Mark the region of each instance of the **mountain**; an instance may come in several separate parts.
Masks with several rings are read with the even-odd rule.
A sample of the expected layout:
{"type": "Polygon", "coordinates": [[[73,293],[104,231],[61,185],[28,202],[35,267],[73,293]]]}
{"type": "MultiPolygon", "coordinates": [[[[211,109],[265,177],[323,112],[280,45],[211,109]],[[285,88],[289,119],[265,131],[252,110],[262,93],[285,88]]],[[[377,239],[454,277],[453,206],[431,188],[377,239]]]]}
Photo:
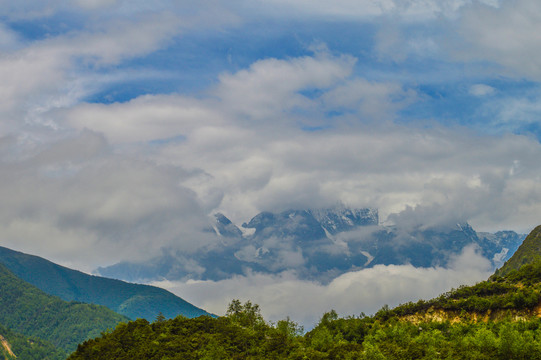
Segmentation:
{"type": "Polygon", "coordinates": [[[519,270],[523,265],[535,262],[541,260],[541,225],[532,230],[510,259],[506,261],[502,267],[496,271],[495,275],[500,276],[504,276],[510,273],[514,270],[519,270]]]}
{"type": "Polygon", "coordinates": [[[11,250],[0,246],[0,264],[4,264],[9,270],[22,279],[49,294],[57,296],[66,301],[73,301],[103,305],[115,311],[132,319],[141,318],[152,320],[160,313],[169,319],[181,315],[188,317],[195,317],[209,314],[203,310],[198,308],[179,297],[161,288],[145,285],[134,284],[87,274],[58,265],[39,257],[11,250]]]}
{"type": "Polygon", "coordinates": [[[495,233],[478,233],[467,223],[453,223],[445,225],[388,226],[380,225],[377,209],[351,209],[339,204],[332,208],[289,210],[281,212],[261,212],[239,227],[222,214],[216,214],[206,232],[215,238],[214,243],[190,254],[169,249],[160,256],[145,262],[123,262],[95,271],[100,275],[124,280],[145,282],[162,279],[177,280],[196,279],[216,281],[251,272],[275,274],[284,271],[293,271],[301,278],[325,283],[346,272],[371,267],[375,265],[408,264],[419,267],[447,266],[466,246],[475,246],[497,268],[512,255],[525,236],[511,231],[502,231],[495,233]]]}
{"type": "Polygon", "coordinates": [[[55,296],[48,295],[36,287],[17,277],[4,266],[0,264],[0,324],[10,329],[26,336],[36,337],[48,341],[56,347],[68,352],[74,351],[78,344],[89,338],[96,337],[105,330],[113,328],[119,323],[130,319],[116,313],[104,306],[85,304],[77,302],[66,302],[55,296]]]}
{"type": "MultiPolygon", "coordinates": [[[[538,318],[541,301],[541,259],[535,256],[528,259],[522,267],[503,276],[496,276],[472,286],[463,286],[449,291],[434,299],[404,304],[392,309],[385,305],[373,316],[364,315],[339,318],[335,311],[324,313],[316,327],[305,333],[297,324],[288,318],[273,324],[266,323],[260,314],[258,306],[248,302],[243,305],[236,299],[230,304],[225,317],[217,318],[202,317],[195,319],[178,318],[151,323],[141,320],[119,326],[116,330],[82,344],[67,360],[91,359],[104,360],[132,358],[157,359],[169,358],[196,359],[371,359],[416,359],[433,360],[456,359],[541,359],[541,323],[538,318]]],[[[541,226],[528,235],[525,248],[541,250],[541,226]]],[[[453,245],[460,246],[460,240],[453,245]]]]}

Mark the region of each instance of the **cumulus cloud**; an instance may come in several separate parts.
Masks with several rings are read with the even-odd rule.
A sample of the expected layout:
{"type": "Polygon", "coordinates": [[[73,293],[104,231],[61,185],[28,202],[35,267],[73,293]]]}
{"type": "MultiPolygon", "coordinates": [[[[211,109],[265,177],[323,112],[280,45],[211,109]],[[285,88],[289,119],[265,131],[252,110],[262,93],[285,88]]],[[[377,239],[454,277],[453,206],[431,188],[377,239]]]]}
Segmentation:
{"type": "Polygon", "coordinates": [[[486,279],[491,273],[491,266],[489,261],[478,254],[473,247],[469,247],[456,257],[448,268],[418,268],[408,265],[392,265],[388,266],[378,265],[372,268],[344,274],[336,278],[326,285],[315,282],[299,280],[292,272],[286,272],[276,275],[251,274],[220,281],[198,281],[176,282],[165,281],[154,283],[177,294],[187,300],[204,308],[208,311],[221,315],[225,312],[228,303],[233,299],[249,300],[260,305],[264,316],[267,320],[276,321],[288,316],[306,326],[307,330],[314,326],[323,313],[333,309],[343,316],[375,313],[383,305],[395,306],[402,303],[435,297],[455,287],[466,284],[472,284],[486,279]]]}
{"type": "Polygon", "coordinates": [[[80,72],[88,72],[89,68],[98,68],[116,64],[120,61],[155,50],[168,39],[179,31],[178,19],[168,14],[149,15],[135,22],[118,22],[107,24],[100,32],[90,31],[73,32],[33,42],[29,44],[20,42],[9,51],[0,56],[0,76],[3,80],[0,86],[0,114],[2,121],[0,128],[4,133],[14,133],[26,125],[34,123],[58,129],[57,123],[46,117],[47,111],[72,106],[85,96],[99,88],[99,83],[106,81],[101,74],[90,81],[87,74],[82,76],[80,72]]]}
{"type": "MultiPolygon", "coordinates": [[[[169,247],[189,253],[213,240],[203,231],[208,225],[207,215],[194,193],[178,183],[191,175],[178,167],[165,166],[125,156],[121,157],[114,154],[103,137],[90,131],[85,131],[78,136],[61,141],[37,150],[32,154],[15,160],[7,154],[6,160],[0,163],[1,182],[0,193],[3,199],[0,209],[0,227],[3,234],[2,245],[23,251],[34,253],[65,263],[77,263],[79,268],[90,270],[99,264],[110,264],[123,259],[145,259],[160,254],[161,250],[169,247]]],[[[3,155],[10,152],[10,145],[1,149],[3,155]]]]}
{"type": "Polygon", "coordinates": [[[469,220],[484,228],[499,227],[503,219],[514,219],[505,225],[527,230],[534,218],[532,212],[541,191],[534,179],[540,175],[537,163],[540,145],[531,138],[511,135],[497,138],[476,135],[465,129],[434,128],[424,129],[395,124],[391,121],[401,109],[418,100],[416,93],[395,83],[369,81],[351,75],[352,57],[318,55],[284,60],[273,59],[258,62],[246,70],[223,75],[207,97],[170,96],[144,96],[125,103],[111,104],[82,104],[60,114],[60,123],[79,129],[89,128],[101,132],[114,144],[155,144],[146,158],[195,170],[197,174],[183,181],[184,185],[240,224],[260,211],[326,206],[338,201],[358,207],[370,206],[379,208],[382,217],[420,205],[427,210],[420,218],[427,222],[440,222],[436,218],[469,220]],[[313,122],[301,110],[313,115],[341,109],[343,114],[335,117],[331,127],[308,132],[302,127],[313,122]],[[509,168],[520,161],[522,171],[510,174],[509,168]],[[315,90],[316,96],[309,96],[303,93],[307,88],[315,90]]]}
{"type": "MultiPolygon", "coordinates": [[[[120,261],[143,259],[158,255],[161,248],[173,247],[177,250],[193,251],[211,240],[200,234],[209,213],[221,211],[237,223],[242,223],[263,210],[277,211],[292,208],[321,208],[340,201],[351,206],[380,208],[381,219],[409,208],[416,209],[409,220],[428,223],[466,219],[482,229],[506,228],[527,229],[538,221],[534,215],[540,211],[541,188],[536,180],[541,174],[537,165],[541,149],[538,142],[522,136],[482,137],[463,129],[409,127],[392,123],[400,110],[419,100],[416,92],[393,82],[368,81],[352,73],[356,59],[348,55],[332,55],[324,50],[311,55],[295,58],[262,60],[234,73],[224,73],[207,93],[197,97],[185,95],[147,95],[122,103],[72,105],[63,110],[44,110],[40,116],[66,132],[44,145],[24,146],[24,137],[5,141],[1,158],[5,169],[0,190],[5,196],[3,230],[11,246],[31,252],[38,251],[57,260],[78,259],[88,268],[120,261]],[[333,111],[338,113],[321,128],[322,114],[333,111]],[[85,259],[76,258],[86,248],[85,259]]],[[[39,68],[48,73],[42,85],[29,80],[28,87],[16,87],[21,95],[7,89],[5,93],[15,98],[38,92],[64,79],[65,75],[52,55],[52,65],[39,68]]],[[[86,55],[106,53],[109,46],[98,41],[86,55]]],[[[113,62],[124,57],[120,51],[97,62],[113,62]]],[[[304,260],[290,250],[288,262],[298,263],[304,260]]],[[[151,40],[139,50],[146,51],[154,46],[151,40]]],[[[38,51],[46,42],[35,44],[38,51]]],[[[12,62],[14,72],[20,64],[12,62]]]]}

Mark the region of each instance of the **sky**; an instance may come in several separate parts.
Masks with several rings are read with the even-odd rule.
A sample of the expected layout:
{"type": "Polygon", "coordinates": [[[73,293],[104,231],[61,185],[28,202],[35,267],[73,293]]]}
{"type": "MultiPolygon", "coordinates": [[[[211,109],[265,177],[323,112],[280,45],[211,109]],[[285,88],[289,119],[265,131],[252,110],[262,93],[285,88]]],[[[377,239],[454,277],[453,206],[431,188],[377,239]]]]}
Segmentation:
{"type": "MultiPolygon", "coordinates": [[[[420,224],[467,221],[478,231],[514,230],[525,234],[538,225],[541,208],[541,122],[541,3],[535,0],[294,0],[166,1],[78,0],[70,1],[0,0],[0,245],[41,256],[86,272],[125,260],[145,261],[169,246],[188,254],[213,240],[201,232],[211,215],[219,211],[239,225],[262,211],[327,207],[340,202],[352,207],[377,207],[383,224],[401,219],[420,224]]],[[[255,296],[259,280],[269,292],[298,280],[288,273],[262,279],[253,274],[219,283],[183,283],[168,286],[217,312],[225,308],[222,287],[234,288],[239,295],[255,296]]],[[[396,271],[419,279],[432,270],[435,279],[421,295],[442,292],[433,285],[461,270],[474,281],[486,276],[487,270],[382,268],[381,274],[396,271]]],[[[317,310],[336,300],[327,285],[301,283],[323,299],[317,310]]],[[[372,275],[363,272],[336,279],[335,285],[372,275]]],[[[379,300],[400,300],[381,285],[379,300]]],[[[367,299],[367,310],[378,302],[367,299]]],[[[350,301],[343,311],[354,311],[350,301]]]]}

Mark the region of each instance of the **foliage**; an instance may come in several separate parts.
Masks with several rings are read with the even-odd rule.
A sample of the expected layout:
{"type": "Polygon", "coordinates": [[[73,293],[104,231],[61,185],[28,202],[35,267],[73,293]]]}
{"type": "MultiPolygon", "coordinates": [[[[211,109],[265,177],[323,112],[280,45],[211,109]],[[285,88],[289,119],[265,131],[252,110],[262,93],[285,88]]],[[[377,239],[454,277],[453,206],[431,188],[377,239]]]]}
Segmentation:
{"type": "Polygon", "coordinates": [[[16,277],[0,264],[0,323],[10,329],[26,336],[39,338],[47,341],[67,352],[74,351],[78,344],[86,339],[98,336],[103,331],[114,327],[119,323],[128,319],[102,306],[72,302],[68,303],[56,297],[45,294],[40,290],[16,277]]]}
{"type": "Polygon", "coordinates": [[[76,352],[69,357],[70,360],[85,359],[204,359],[282,359],[287,358],[299,350],[301,339],[298,333],[298,326],[290,320],[275,327],[266,323],[259,313],[259,306],[248,303],[242,304],[237,299],[230,304],[227,316],[219,318],[204,316],[192,319],[180,316],[174,319],[156,321],[151,324],[142,318],[127,324],[121,324],[113,331],[93,340],[89,340],[79,346],[76,352]]]}
{"type": "MultiPolygon", "coordinates": [[[[7,342],[10,346],[17,359],[22,360],[60,360],[65,359],[67,355],[62,350],[55,348],[52,344],[37,338],[29,338],[15,332],[1,325],[0,326],[0,334],[7,342]]],[[[13,359],[2,346],[0,346],[0,355],[7,359],[13,359]]]]}
{"type": "Polygon", "coordinates": [[[541,303],[541,262],[523,265],[519,270],[513,270],[504,277],[494,275],[488,281],[484,281],[472,286],[463,286],[445,293],[438,297],[427,301],[421,300],[415,303],[410,302],[391,309],[384,307],[374,315],[381,320],[385,320],[394,316],[402,317],[437,310],[448,312],[466,312],[470,314],[497,314],[502,312],[509,314],[529,314],[541,303]]]}
{"type": "Polygon", "coordinates": [[[433,321],[416,324],[393,317],[385,321],[362,315],[358,317],[339,318],[334,311],[324,314],[317,326],[303,336],[297,325],[288,320],[283,323],[272,324],[260,323],[256,326],[242,322],[251,317],[252,310],[257,307],[249,303],[245,306],[236,301],[229,306],[237,310],[222,318],[201,317],[192,319],[181,317],[171,320],[157,321],[151,324],[144,320],[121,324],[113,331],[82,344],[67,360],[93,359],[97,360],[124,359],[314,359],[523,359],[541,359],[541,320],[536,318],[520,321],[508,319],[495,322],[461,322],[452,324],[448,321],[433,321]]]}

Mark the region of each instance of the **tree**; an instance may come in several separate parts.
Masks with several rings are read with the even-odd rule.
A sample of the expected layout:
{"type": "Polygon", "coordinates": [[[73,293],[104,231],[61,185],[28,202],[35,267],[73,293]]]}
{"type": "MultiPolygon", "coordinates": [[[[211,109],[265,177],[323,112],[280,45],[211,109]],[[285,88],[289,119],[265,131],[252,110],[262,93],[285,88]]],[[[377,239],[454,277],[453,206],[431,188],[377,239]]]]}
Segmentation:
{"type": "Polygon", "coordinates": [[[226,317],[230,318],[234,322],[242,326],[254,329],[262,326],[266,324],[260,312],[260,308],[258,304],[253,304],[249,301],[245,302],[243,306],[240,301],[241,300],[235,299],[229,304],[226,314],[226,317]]]}

